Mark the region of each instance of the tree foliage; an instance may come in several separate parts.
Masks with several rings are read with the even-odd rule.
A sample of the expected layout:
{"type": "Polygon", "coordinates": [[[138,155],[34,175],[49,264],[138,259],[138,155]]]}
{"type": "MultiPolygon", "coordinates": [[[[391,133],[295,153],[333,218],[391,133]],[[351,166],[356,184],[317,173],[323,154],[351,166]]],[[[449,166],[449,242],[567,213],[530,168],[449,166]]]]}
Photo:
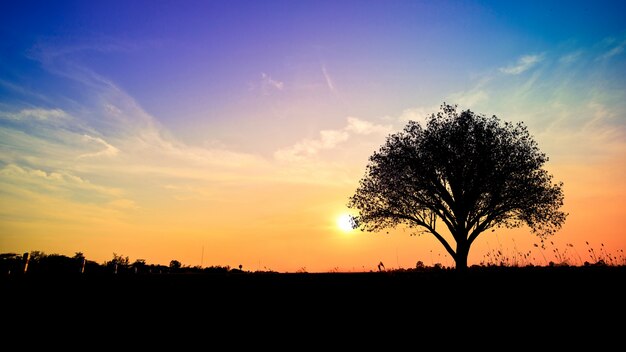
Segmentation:
{"type": "Polygon", "coordinates": [[[539,148],[523,123],[502,122],[497,116],[488,117],[468,110],[457,112],[457,106],[443,103],[440,111],[428,117],[425,127],[411,120],[401,132],[390,135],[383,146],[370,157],[366,172],[353,196],[349,200],[348,206],[358,210],[359,214],[355,219],[356,225],[367,232],[404,225],[434,235],[454,259],[458,269],[466,268],[470,246],[480,234],[489,229],[502,226],[510,228],[526,225],[536,234],[543,237],[553,234],[563,225],[567,214],[559,210],[563,204],[562,182],[554,183],[551,176],[543,167],[549,158],[539,148]],[[437,223],[444,223],[456,243],[456,249],[443,235],[437,223]]]}
{"type": "Polygon", "coordinates": [[[180,269],[182,266],[181,262],[177,260],[171,260],[169,264],[169,267],[174,270],[180,269]]]}

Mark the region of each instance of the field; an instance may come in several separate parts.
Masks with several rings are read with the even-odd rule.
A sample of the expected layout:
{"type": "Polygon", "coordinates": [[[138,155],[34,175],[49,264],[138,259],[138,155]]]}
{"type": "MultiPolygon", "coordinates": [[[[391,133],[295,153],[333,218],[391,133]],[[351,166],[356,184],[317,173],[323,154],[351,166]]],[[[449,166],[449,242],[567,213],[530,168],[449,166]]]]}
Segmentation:
{"type": "Polygon", "coordinates": [[[230,306],[234,309],[261,309],[265,306],[274,306],[277,310],[290,305],[299,305],[302,309],[332,306],[355,309],[362,305],[372,308],[388,306],[397,308],[423,305],[428,300],[460,306],[488,305],[510,302],[509,308],[529,306],[533,304],[550,305],[555,308],[576,300],[580,302],[593,301],[606,309],[626,306],[623,285],[626,278],[626,266],[589,266],[584,267],[475,267],[462,274],[450,269],[435,269],[353,273],[262,273],[236,272],[214,273],[123,274],[61,275],[32,274],[5,276],[1,281],[4,300],[18,303],[22,307],[33,306],[36,310],[55,306],[70,309],[75,306],[83,309],[100,306],[131,308],[156,304],[164,309],[171,307],[184,307],[194,309],[218,303],[220,307],[230,306]]]}
{"type": "MultiPolygon", "coordinates": [[[[265,343],[286,343],[280,334],[320,334],[318,343],[333,335],[345,340],[357,332],[362,340],[399,334],[404,340],[414,335],[424,339],[434,339],[429,334],[457,331],[469,334],[498,334],[519,340],[520,344],[530,343],[527,339],[567,340],[562,347],[577,341],[601,346],[618,338],[626,311],[625,289],[626,266],[591,266],[586,267],[478,267],[461,274],[449,269],[354,273],[225,273],[49,275],[24,275],[4,276],[1,281],[4,314],[14,322],[13,327],[26,326],[33,332],[65,336],[69,332],[107,338],[109,342],[129,338],[142,341],[141,335],[158,333],[153,338],[171,339],[185,336],[193,342],[207,337],[222,340],[231,335],[263,334],[265,343]]],[[[5,335],[12,336],[10,326],[5,335]]]]}

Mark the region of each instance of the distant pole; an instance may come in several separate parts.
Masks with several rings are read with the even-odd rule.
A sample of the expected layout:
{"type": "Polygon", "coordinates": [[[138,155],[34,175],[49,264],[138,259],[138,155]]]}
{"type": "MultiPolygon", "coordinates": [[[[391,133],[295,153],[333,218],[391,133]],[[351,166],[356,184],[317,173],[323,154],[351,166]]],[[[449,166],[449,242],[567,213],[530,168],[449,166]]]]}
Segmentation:
{"type": "Polygon", "coordinates": [[[202,269],[203,263],[204,247],[205,246],[202,246],[201,262],[200,266],[202,269]]]}
{"type": "Polygon", "coordinates": [[[24,268],[23,272],[25,273],[27,272],[30,256],[30,252],[27,252],[23,254],[24,268]]]}

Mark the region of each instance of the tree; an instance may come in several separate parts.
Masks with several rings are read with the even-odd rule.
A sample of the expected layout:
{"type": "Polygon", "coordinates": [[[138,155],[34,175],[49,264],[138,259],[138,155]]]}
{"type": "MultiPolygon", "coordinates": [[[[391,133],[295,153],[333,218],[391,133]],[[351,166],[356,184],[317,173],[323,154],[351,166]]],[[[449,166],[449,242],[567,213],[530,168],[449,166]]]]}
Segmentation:
{"type": "Polygon", "coordinates": [[[177,260],[171,260],[169,265],[170,269],[175,270],[177,270],[181,268],[182,266],[181,262],[177,260]]]}
{"type": "Polygon", "coordinates": [[[130,265],[130,261],[128,256],[124,257],[123,255],[117,255],[114,251],[113,255],[113,259],[112,260],[105,263],[107,267],[110,267],[116,275],[119,271],[125,271],[128,267],[130,265]]]}
{"type": "Polygon", "coordinates": [[[144,259],[136,259],[134,263],[131,265],[134,271],[134,273],[143,272],[144,272],[147,265],[146,264],[146,260],[144,259]]]}
{"type": "Polygon", "coordinates": [[[365,174],[354,194],[349,198],[348,207],[359,210],[353,224],[365,231],[376,231],[403,225],[434,236],[454,259],[457,270],[467,269],[470,246],[485,230],[501,227],[512,228],[527,225],[534,233],[543,238],[556,232],[565,221],[567,214],[559,210],[563,203],[562,183],[553,183],[551,175],[542,168],[549,158],[539,148],[523,123],[502,122],[496,115],[490,117],[467,110],[458,112],[457,107],[443,103],[440,111],[428,117],[425,127],[411,120],[402,131],[388,136],[385,144],[370,157],[365,174]],[[444,223],[456,245],[448,241],[437,225],[444,223]]]}

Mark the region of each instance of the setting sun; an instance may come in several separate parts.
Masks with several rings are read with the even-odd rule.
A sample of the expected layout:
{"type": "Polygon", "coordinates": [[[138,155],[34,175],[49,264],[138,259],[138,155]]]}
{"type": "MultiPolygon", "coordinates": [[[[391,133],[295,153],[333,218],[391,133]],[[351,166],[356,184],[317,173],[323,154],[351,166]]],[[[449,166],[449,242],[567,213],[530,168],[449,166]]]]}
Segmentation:
{"type": "Polygon", "coordinates": [[[337,218],[337,225],[342,231],[346,232],[350,232],[354,230],[352,216],[348,214],[343,214],[337,218]]]}

